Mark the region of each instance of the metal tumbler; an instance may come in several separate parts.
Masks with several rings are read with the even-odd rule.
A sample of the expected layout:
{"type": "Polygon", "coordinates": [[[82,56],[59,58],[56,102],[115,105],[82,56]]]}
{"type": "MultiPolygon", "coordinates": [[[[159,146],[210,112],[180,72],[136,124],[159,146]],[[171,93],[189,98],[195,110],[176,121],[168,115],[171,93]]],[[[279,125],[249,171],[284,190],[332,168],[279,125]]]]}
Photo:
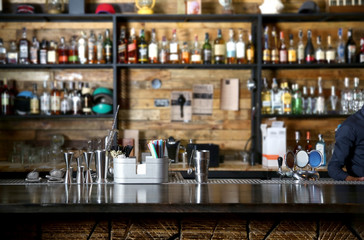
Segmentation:
{"type": "Polygon", "coordinates": [[[208,179],[208,169],[210,157],[210,153],[209,150],[196,150],[194,153],[194,158],[195,174],[195,178],[198,183],[207,183],[208,179]]]}
{"type": "Polygon", "coordinates": [[[104,150],[97,150],[95,151],[96,167],[96,172],[97,176],[96,183],[107,183],[108,162],[108,160],[106,157],[106,151],[104,150]]]}

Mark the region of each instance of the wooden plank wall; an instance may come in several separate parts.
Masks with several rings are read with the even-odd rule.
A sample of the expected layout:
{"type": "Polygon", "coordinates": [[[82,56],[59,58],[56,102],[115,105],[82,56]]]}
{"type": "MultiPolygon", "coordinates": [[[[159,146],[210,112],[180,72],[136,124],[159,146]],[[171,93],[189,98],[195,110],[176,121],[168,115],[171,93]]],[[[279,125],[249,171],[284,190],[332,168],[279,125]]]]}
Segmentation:
{"type": "MultiPolygon", "coordinates": [[[[170,136],[180,139],[185,143],[190,139],[194,139],[198,143],[204,143],[209,142],[219,144],[223,154],[232,155],[242,150],[251,133],[250,110],[250,93],[246,87],[246,82],[252,73],[248,70],[224,70],[142,69],[121,70],[119,82],[121,86],[119,94],[122,107],[119,117],[120,122],[119,129],[136,129],[140,131],[141,146],[143,151],[145,140],[156,138],[166,138],[170,136]],[[212,83],[214,87],[212,116],[193,116],[192,122],[188,123],[170,122],[170,107],[154,107],[153,99],[164,98],[169,99],[173,90],[192,90],[193,84],[212,83]],[[240,111],[223,111],[219,109],[220,81],[223,77],[240,78],[240,111]],[[151,88],[151,81],[155,78],[162,79],[162,88],[156,90],[151,88]]],[[[55,133],[64,134],[69,143],[79,147],[84,145],[85,141],[90,138],[104,136],[111,125],[111,119],[48,120],[12,120],[0,122],[0,160],[6,160],[14,141],[26,140],[30,142],[41,141],[48,141],[51,135],[55,133]]],[[[80,29],[89,32],[92,28],[97,33],[112,27],[112,23],[7,23],[1,22],[0,27],[0,35],[8,45],[10,39],[19,39],[22,26],[29,29],[28,40],[34,35],[39,39],[44,38],[58,40],[60,36],[66,36],[66,39],[75,34],[79,35],[80,29]]],[[[203,32],[209,32],[213,40],[216,36],[216,29],[222,27],[224,38],[228,39],[227,31],[231,27],[235,29],[242,28],[250,32],[250,25],[246,23],[152,23],[128,23],[127,28],[135,27],[138,33],[143,26],[149,34],[152,28],[157,28],[157,35],[160,41],[162,34],[170,38],[172,29],[177,28],[179,41],[192,41],[194,34],[198,34],[199,40],[203,40],[203,32]]],[[[91,82],[92,87],[103,86],[112,87],[112,70],[88,70],[28,70],[24,71],[0,70],[0,78],[6,77],[18,80],[19,89],[30,89],[32,81],[40,83],[45,79],[55,76],[66,76],[74,72],[82,74],[84,80],[91,82]]],[[[279,81],[283,79],[307,85],[316,85],[318,74],[324,78],[324,88],[329,88],[333,83],[342,88],[344,76],[363,78],[363,71],[355,69],[336,70],[288,71],[284,70],[270,71],[264,71],[263,75],[271,81],[271,77],[277,77],[279,81]]],[[[295,129],[313,129],[313,136],[317,136],[319,128],[329,141],[333,141],[333,130],[342,119],[308,120],[285,120],[288,130],[288,139],[291,143],[295,129]]],[[[306,23],[299,26],[305,31],[311,27],[314,37],[319,32],[326,36],[330,32],[335,40],[338,24],[306,23]]],[[[235,12],[240,13],[256,13],[263,0],[234,0],[235,12]]],[[[181,10],[176,6],[182,1],[158,0],[156,5],[155,12],[173,14],[177,13],[181,10]]],[[[203,13],[221,13],[221,8],[216,0],[203,0],[203,13]]],[[[284,0],[285,12],[296,12],[305,0],[284,0]]],[[[359,37],[364,35],[359,23],[340,24],[345,30],[353,24],[355,40],[359,43],[359,37]]],[[[89,5],[95,5],[106,2],[115,4],[132,3],[135,0],[91,0],[85,2],[89,5]]],[[[275,27],[286,31],[286,38],[291,31],[297,36],[297,26],[289,23],[279,23],[275,27]]],[[[44,4],[44,0],[9,0],[7,4],[31,3],[44,4]]],[[[323,12],[325,8],[325,0],[316,0],[323,12]]]]}

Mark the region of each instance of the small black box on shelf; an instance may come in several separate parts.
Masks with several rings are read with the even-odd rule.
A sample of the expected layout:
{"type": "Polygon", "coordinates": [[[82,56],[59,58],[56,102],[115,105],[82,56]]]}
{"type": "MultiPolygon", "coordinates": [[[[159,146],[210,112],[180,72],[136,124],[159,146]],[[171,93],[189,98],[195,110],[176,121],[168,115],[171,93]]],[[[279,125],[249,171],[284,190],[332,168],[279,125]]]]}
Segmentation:
{"type": "Polygon", "coordinates": [[[69,10],[69,14],[85,14],[85,0],[69,0],[69,4],[68,8],[69,10]]]}

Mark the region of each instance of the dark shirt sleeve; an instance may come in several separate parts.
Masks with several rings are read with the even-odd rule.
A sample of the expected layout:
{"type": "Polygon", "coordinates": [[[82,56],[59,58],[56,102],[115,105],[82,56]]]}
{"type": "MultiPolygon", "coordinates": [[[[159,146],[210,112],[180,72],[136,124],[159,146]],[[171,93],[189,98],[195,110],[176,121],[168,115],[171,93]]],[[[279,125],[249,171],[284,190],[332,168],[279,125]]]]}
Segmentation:
{"type": "Polygon", "coordinates": [[[339,128],[336,134],[335,139],[336,141],[333,155],[329,163],[328,168],[328,172],[331,178],[338,180],[345,180],[349,174],[342,169],[347,161],[350,161],[351,156],[355,143],[355,134],[353,130],[350,126],[344,125],[339,128]]]}

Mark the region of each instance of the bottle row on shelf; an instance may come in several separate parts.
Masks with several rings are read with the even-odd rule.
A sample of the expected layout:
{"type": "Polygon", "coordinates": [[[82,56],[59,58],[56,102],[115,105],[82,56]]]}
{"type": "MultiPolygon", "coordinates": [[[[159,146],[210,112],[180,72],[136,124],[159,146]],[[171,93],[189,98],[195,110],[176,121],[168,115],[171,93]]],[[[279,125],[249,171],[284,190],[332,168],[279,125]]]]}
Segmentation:
{"type": "Polygon", "coordinates": [[[112,111],[113,102],[112,91],[106,88],[100,87],[92,90],[88,82],[75,82],[71,81],[67,82],[61,81],[56,81],[52,82],[44,81],[42,92],[38,94],[38,84],[34,82],[32,91],[23,91],[19,93],[16,87],[16,80],[10,80],[8,85],[8,80],[6,79],[0,81],[0,95],[1,115],[5,116],[10,115],[42,115],[46,116],[55,115],[81,115],[106,114],[112,111]]]}
{"type": "Polygon", "coordinates": [[[354,80],[354,85],[351,89],[349,84],[350,80],[347,76],[344,80],[344,88],[337,94],[335,86],[331,86],[331,93],[328,98],[324,93],[322,82],[322,78],[318,76],[318,91],[315,91],[315,86],[309,86],[309,92],[307,86],[300,87],[297,83],[292,83],[290,89],[288,82],[282,82],[279,87],[277,80],[273,77],[271,88],[268,87],[268,83],[266,78],[263,79],[263,87],[261,93],[261,113],[264,114],[308,115],[317,114],[317,115],[330,114],[351,114],[359,110],[364,105],[364,91],[359,88],[359,78],[355,77],[354,80]]]}

